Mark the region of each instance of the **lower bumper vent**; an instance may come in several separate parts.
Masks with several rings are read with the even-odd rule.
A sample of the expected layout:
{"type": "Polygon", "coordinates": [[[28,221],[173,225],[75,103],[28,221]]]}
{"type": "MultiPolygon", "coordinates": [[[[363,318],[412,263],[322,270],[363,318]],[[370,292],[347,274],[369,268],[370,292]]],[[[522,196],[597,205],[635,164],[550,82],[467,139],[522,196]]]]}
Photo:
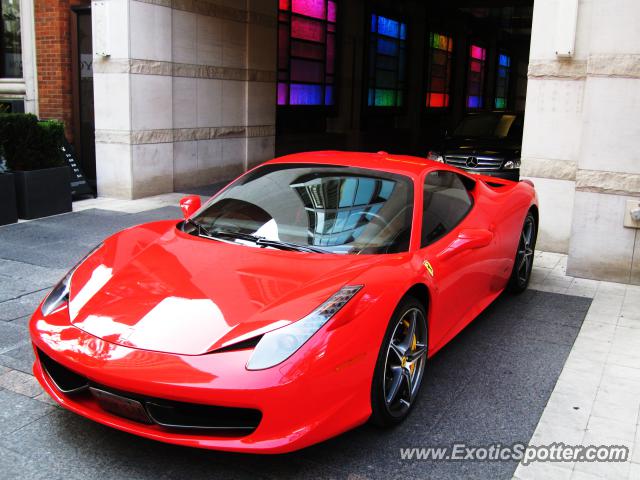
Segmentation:
{"type": "Polygon", "coordinates": [[[256,409],[215,406],[148,397],[126,392],[117,391],[92,382],[86,378],[68,369],[38,349],[38,357],[44,370],[60,392],[78,399],[93,397],[104,411],[145,424],[154,424],[169,430],[183,430],[220,435],[243,436],[250,434],[257,428],[262,418],[262,413],[256,409]]]}

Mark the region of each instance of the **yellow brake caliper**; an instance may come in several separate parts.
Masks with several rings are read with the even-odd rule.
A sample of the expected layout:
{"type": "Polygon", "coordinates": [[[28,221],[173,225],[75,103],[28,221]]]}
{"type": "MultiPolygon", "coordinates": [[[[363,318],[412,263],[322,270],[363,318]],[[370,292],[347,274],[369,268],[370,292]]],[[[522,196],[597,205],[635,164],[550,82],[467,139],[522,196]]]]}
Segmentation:
{"type": "MultiPolygon", "coordinates": [[[[415,352],[417,347],[417,336],[415,332],[411,341],[411,352],[415,352]]],[[[416,367],[416,366],[415,362],[410,365],[410,371],[413,376],[413,374],[416,367]]],[[[403,324],[407,330],[409,327],[409,323],[407,320],[403,320],[403,324]]],[[[402,361],[402,364],[403,368],[406,363],[406,356],[402,361]]]]}

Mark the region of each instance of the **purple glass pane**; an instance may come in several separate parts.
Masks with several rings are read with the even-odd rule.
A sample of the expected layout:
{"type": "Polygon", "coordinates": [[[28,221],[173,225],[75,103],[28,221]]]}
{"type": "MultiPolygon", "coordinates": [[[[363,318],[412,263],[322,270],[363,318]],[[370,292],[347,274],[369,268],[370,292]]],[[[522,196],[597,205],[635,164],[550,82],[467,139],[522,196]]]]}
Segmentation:
{"type": "Polygon", "coordinates": [[[482,97],[478,96],[469,96],[468,99],[468,107],[471,108],[481,108],[482,106],[482,97]]]}
{"type": "Polygon", "coordinates": [[[277,96],[277,101],[278,105],[286,105],[287,103],[288,91],[288,85],[285,83],[278,83],[277,96]]]}
{"type": "Polygon", "coordinates": [[[292,84],[290,84],[290,105],[321,105],[323,102],[322,93],[322,88],[320,85],[292,84]]]}
{"type": "Polygon", "coordinates": [[[336,22],[337,14],[336,16],[337,11],[335,2],[330,0],[328,3],[328,5],[327,20],[331,22],[336,22]]]}
{"type": "Polygon", "coordinates": [[[307,16],[325,20],[325,0],[292,0],[292,12],[307,16]]]}
{"type": "Polygon", "coordinates": [[[308,19],[297,17],[293,17],[291,27],[291,37],[320,42],[324,42],[324,23],[308,19]]]}
{"type": "Polygon", "coordinates": [[[298,59],[291,59],[291,80],[294,82],[300,82],[321,83],[323,76],[323,66],[321,62],[310,61],[298,59]]]}

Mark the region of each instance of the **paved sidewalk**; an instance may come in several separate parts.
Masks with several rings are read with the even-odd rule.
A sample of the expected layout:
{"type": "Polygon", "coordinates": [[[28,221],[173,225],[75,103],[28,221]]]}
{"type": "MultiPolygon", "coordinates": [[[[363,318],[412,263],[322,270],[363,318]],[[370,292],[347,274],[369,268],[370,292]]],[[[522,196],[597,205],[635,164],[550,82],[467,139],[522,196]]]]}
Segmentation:
{"type": "Polygon", "coordinates": [[[582,479],[606,478],[611,479],[640,479],[640,430],[638,426],[640,403],[640,286],[627,285],[573,278],[566,275],[566,256],[539,251],[536,257],[535,266],[530,287],[539,290],[594,298],[589,311],[531,440],[532,446],[563,442],[569,445],[625,445],[631,449],[631,461],[622,463],[537,463],[527,466],[519,465],[514,477],[522,480],[535,478],[582,479]]]}

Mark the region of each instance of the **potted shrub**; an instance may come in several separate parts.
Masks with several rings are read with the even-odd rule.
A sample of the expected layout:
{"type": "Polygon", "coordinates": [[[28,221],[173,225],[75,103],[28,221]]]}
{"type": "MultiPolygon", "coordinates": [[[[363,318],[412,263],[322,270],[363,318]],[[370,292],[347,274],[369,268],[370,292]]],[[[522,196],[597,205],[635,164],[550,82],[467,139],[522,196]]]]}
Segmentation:
{"type": "Polygon", "coordinates": [[[69,166],[65,165],[63,154],[60,148],[65,129],[60,121],[49,121],[39,122],[35,116],[30,114],[1,114],[0,119],[0,142],[8,168],[14,175],[18,215],[21,219],[33,219],[68,212],[72,209],[70,174],[69,166]]]}
{"type": "Polygon", "coordinates": [[[0,158],[0,225],[4,225],[17,222],[18,221],[14,179],[12,174],[7,171],[6,162],[3,158],[0,158]]]}

